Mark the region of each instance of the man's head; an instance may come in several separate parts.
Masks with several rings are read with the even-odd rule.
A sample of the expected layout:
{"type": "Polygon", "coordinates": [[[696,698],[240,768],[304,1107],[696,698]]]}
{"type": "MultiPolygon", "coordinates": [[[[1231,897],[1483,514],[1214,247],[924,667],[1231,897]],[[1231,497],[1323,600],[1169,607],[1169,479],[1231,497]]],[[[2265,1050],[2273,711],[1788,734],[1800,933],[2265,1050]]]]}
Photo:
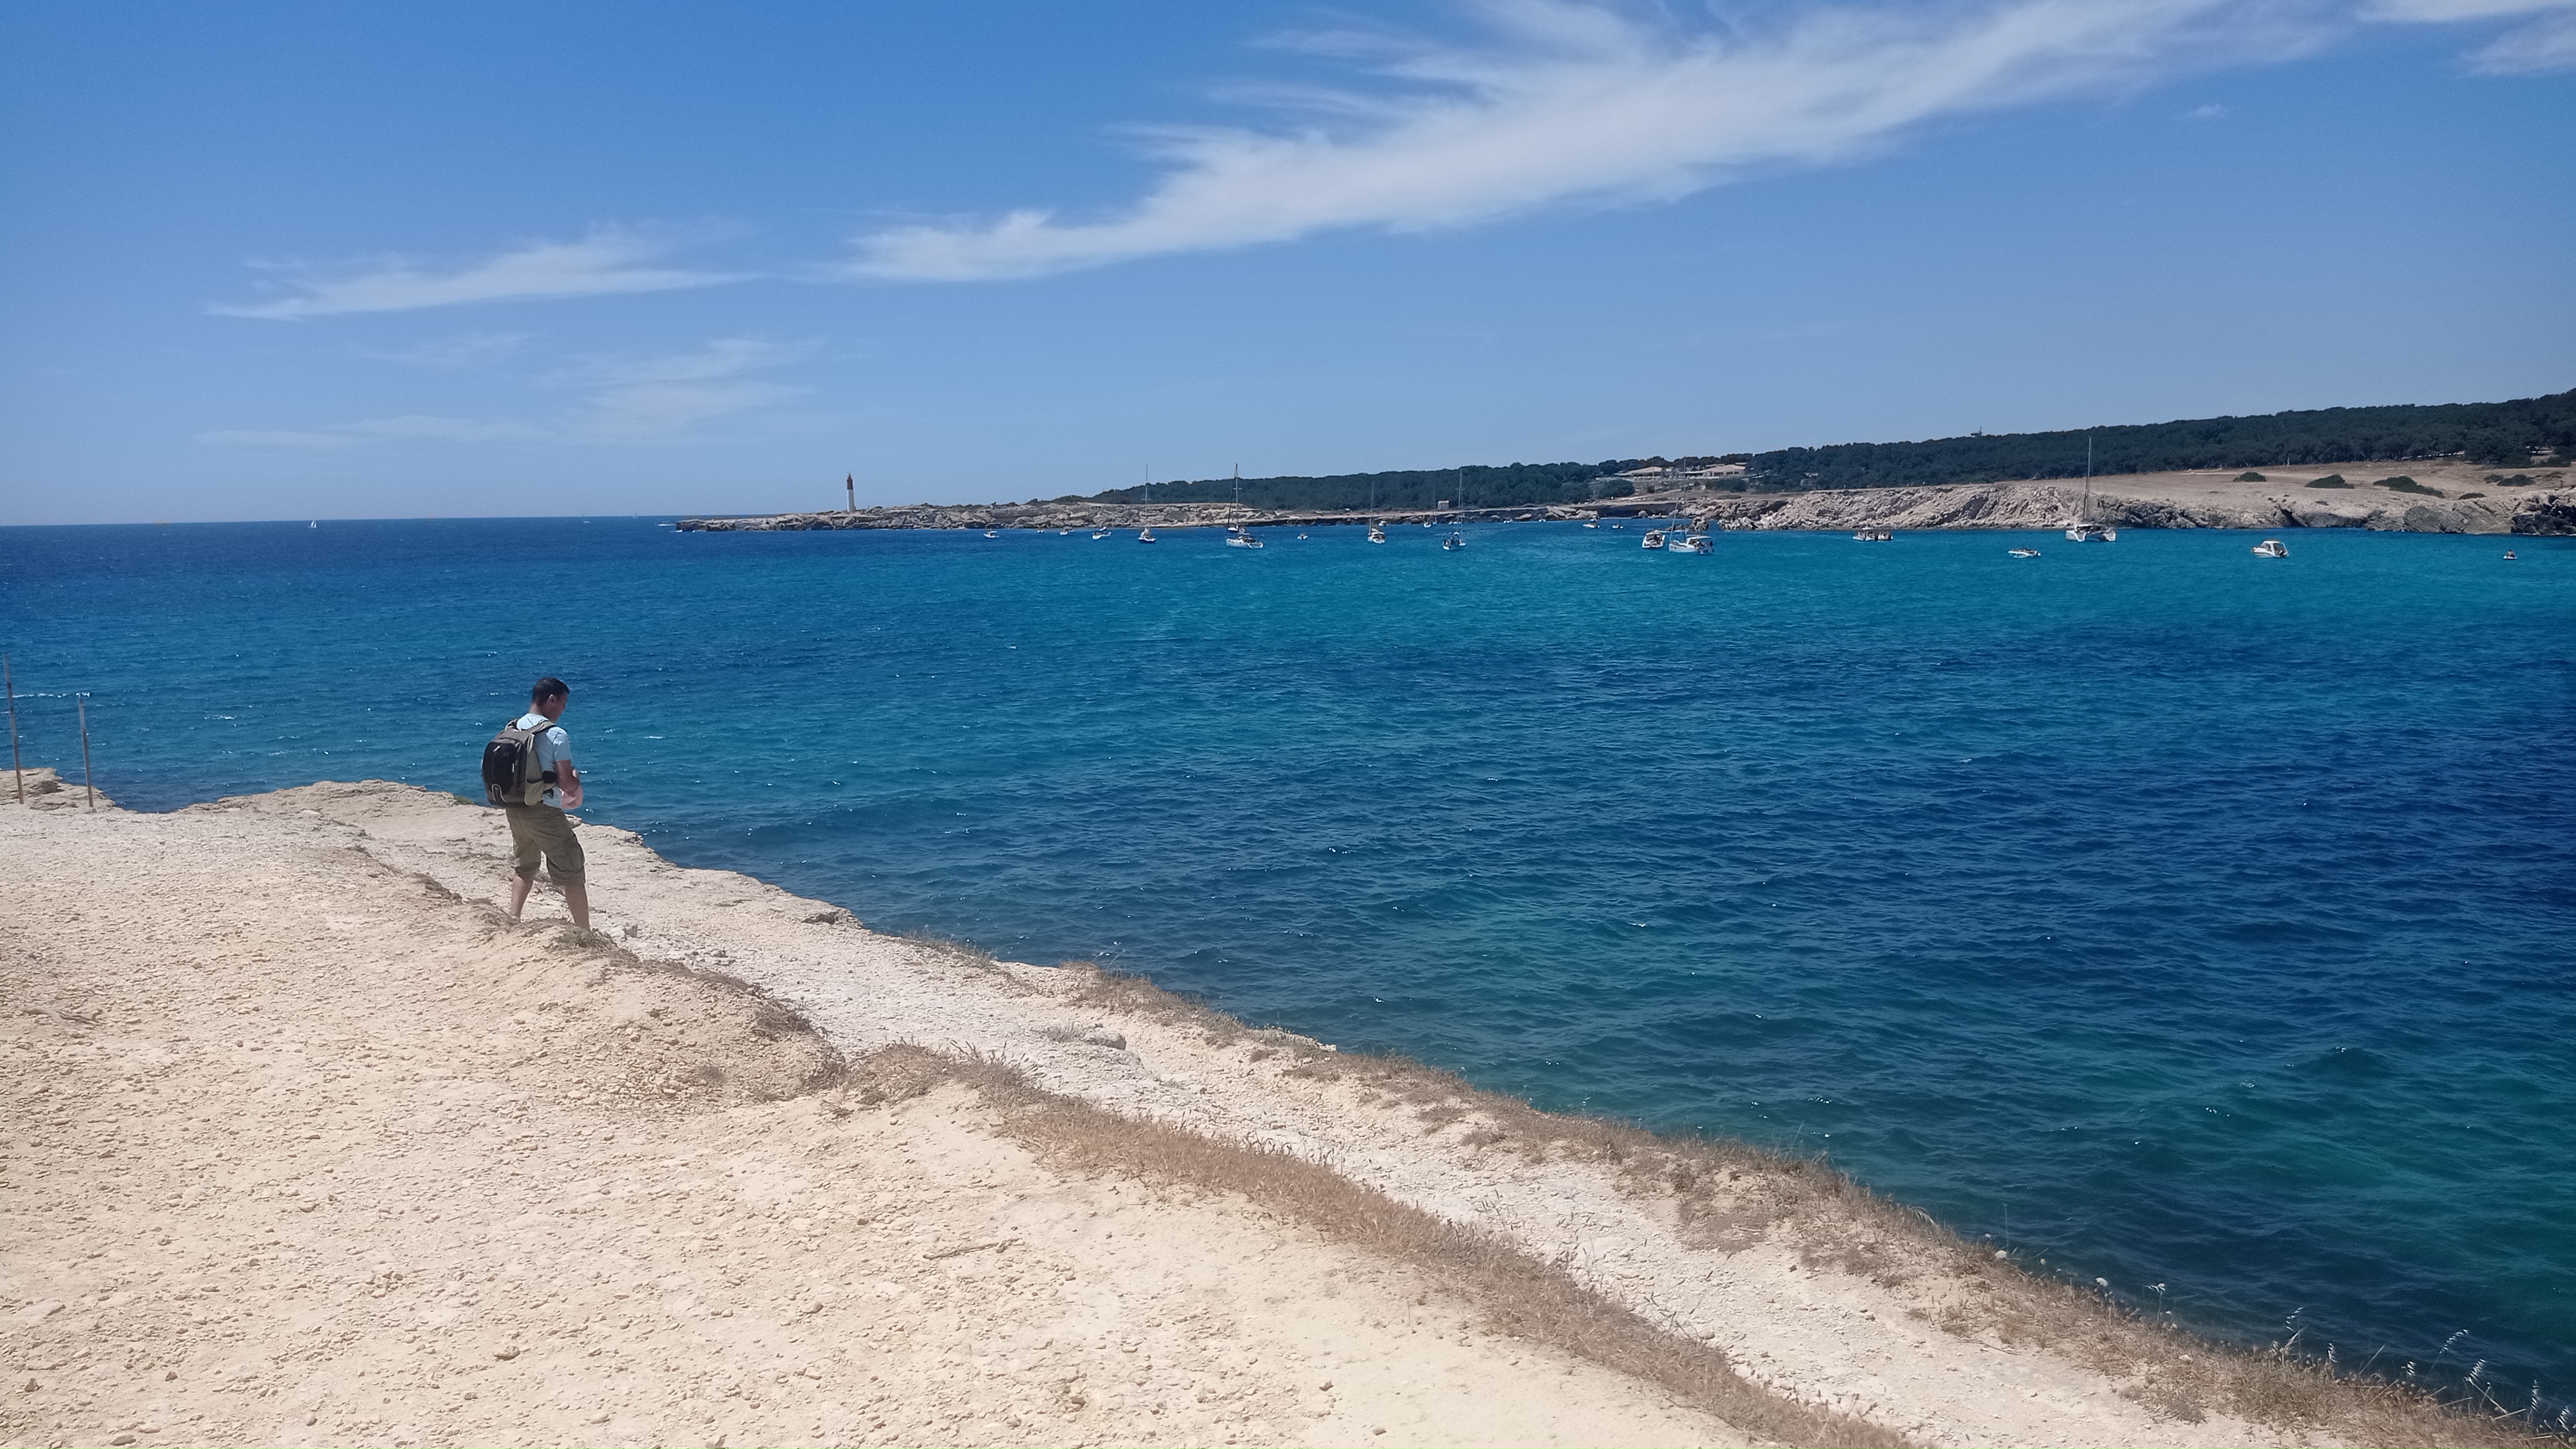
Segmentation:
{"type": "Polygon", "coordinates": [[[569,688],[559,677],[547,676],[537,681],[531,689],[531,710],[548,718],[559,718],[568,702],[569,688]]]}

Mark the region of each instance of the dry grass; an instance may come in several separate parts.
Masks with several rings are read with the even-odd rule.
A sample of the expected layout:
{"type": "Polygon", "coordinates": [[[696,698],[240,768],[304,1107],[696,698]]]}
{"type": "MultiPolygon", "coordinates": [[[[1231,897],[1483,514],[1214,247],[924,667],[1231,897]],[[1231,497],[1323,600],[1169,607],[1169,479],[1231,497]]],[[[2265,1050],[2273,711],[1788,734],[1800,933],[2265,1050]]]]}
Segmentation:
{"type": "MultiPolygon", "coordinates": [[[[2104,1374],[2156,1416],[2196,1424],[2214,1413],[2365,1445],[2524,1445],[2568,1442],[2494,1403],[2445,1403],[2413,1386],[2337,1372],[2284,1346],[2256,1350],[2218,1343],[2145,1316],[2092,1288],[2026,1271],[1943,1228],[1922,1212],[1882,1197],[1821,1160],[1789,1156],[1735,1140],[1664,1136],[1604,1119],[1544,1112],[1520,1100],[1477,1089],[1452,1073],[1400,1057],[1341,1052],[1287,1032],[1249,1029],[1229,1016],[1089,963],[1065,963],[1090,973],[1075,1002],[1195,1032],[1214,1045],[1250,1041],[1255,1060],[1279,1053],[1294,1058],[1288,1076],[1343,1085],[1364,1105],[1410,1112],[1429,1132],[1456,1131],[1454,1141],[1473,1150],[1516,1153],[1533,1162],[1560,1158],[1609,1167],[1630,1193],[1666,1195],[1686,1241],[1720,1251],[1785,1241],[1806,1265],[1852,1272],[1917,1299],[1917,1313],[1956,1337],[2051,1351],[2104,1374]]],[[[1219,1144],[1210,1150],[1278,1159],[1338,1183],[1330,1171],[1267,1151],[1219,1144]]],[[[1755,1434],[1771,1432],[1711,1404],[1711,1409],[1755,1434]]],[[[1373,1189],[1343,1186],[1393,1204],[1373,1189]]]]}
{"type": "Polygon", "coordinates": [[[1648,1382],[1758,1438],[1789,1445],[1899,1445],[1906,1441],[1879,1426],[1783,1398],[1740,1376],[1720,1349],[1677,1336],[1489,1233],[1448,1222],[1306,1160],[1268,1148],[1210,1138],[1155,1122],[1132,1119],[1034,1087],[1012,1067],[989,1059],[942,1057],[914,1046],[875,1052],[852,1068],[849,1085],[863,1105],[915,1098],[949,1081],[964,1085],[995,1111],[1001,1130],[1047,1159],[1085,1171],[1125,1173],[1151,1182],[1232,1195],[1372,1253],[1424,1271],[1474,1307],[1497,1330],[1558,1348],[1648,1382]]]}

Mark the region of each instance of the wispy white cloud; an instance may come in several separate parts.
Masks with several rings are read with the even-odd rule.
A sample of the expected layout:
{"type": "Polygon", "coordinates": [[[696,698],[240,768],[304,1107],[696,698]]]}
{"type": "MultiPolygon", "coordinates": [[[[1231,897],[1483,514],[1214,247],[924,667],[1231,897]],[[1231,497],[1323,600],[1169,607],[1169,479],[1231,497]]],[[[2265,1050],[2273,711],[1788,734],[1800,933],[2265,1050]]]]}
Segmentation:
{"type": "Polygon", "coordinates": [[[403,348],[362,350],[358,355],[374,360],[441,369],[453,369],[479,366],[516,354],[532,340],[530,334],[515,332],[470,332],[434,339],[403,348]]]}
{"type": "Polygon", "coordinates": [[[335,451],[375,443],[409,441],[488,443],[537,441],[604,442],[668,439],[713,419],[788,402],[811,393],[811,388],[752,375],[792,365],[813,352],[813,343],[737,337],[715,339],[691,350],[649,355],[606,356],[583,359],[545,379],[545,386],[581,394],[544,424],[414,413],[289,429],[222,429],[198,433],[198,441],[211,444],[309,451],[335,451]]]}
{"type": "Polygon", "coordinates": [[[286,275],[278,285],[285,294],[254,302],[214,304],[208,310],[219,315],[272,320],[295,320],[330,315],[391,312],[488,302],[657,292],[712,286],[744,279],[746,274],[694,270],[658,264],[685,240],[677,232],[604,226],[575,241],[537,241],[476,263],[442,270],[401,259],[388,259],[326,275],[297,265],[271,268],[286,275]]]}
{"type": "Polygon", "coordinates": [[[2365,18],[2389,22],[2452,23],[2514,19],[2525,21],[2468,55],[2471,69],[2490,74],[2530,74],[2576,68],[2576,0],[2372,0],[2363,10],[2365,18]]]}
{"type": "Polygon", "coordinates": [[[2182,113],[2182,119],[2197,121],[2212,121],[2225,118],[2229,113],[2229,107],[2218,103],[2208,103],[2188,110],[2182,113]]]}
{"type": "Polygon", "coordinates": [[[710,419],[783,403],[809,393],[809,388],[746,375],[794,364],[812,352],[812,343],[779,343],[755,337],[716,339],[693,351],[655,356],[592,359],[562,374],[559,383],[589,390],[583,406],[568,422],[574,436],[607,441],[665,437],[710,419]]]}
{"type": "Polygon", "coordinates": [[[411,414],[298,429],[226,429],[198,433],[198,441],[219,444],[317,451],[339,450],[381,440],[431,440],[461,442],[484,442],[529,439],[543,435],[543,430],[520,422],[487,421],[419,414],[411,414]]]}
{"type": "Polygon", "coordinates": [[[1939,118],[2139,85],[2183,70],[2301,54],[2333,33],[2317,6],[2300,0],[1968,0],[1964,3],[1798,8],[1767,28],[1684,29],[1585,0],[1492,0],[1482,8],[1499,38],[1482,49],[1421,46],[1381,65],[1393,93],[1320,97],[1300,129],[1166,132],[1158,143],[1172,166],[1139,202],[1104,220],[1069,221],[1029,208],[990,222],[902,226],[862,238],[851,271],[879,278],[965,280],[1030,276],[1153,255],[1283,241],[1334,228],[1431,229],[1469,224],[1549,205],[1673,199],[1765,166],[1823,164],[1867,153],[1939,118]]]}

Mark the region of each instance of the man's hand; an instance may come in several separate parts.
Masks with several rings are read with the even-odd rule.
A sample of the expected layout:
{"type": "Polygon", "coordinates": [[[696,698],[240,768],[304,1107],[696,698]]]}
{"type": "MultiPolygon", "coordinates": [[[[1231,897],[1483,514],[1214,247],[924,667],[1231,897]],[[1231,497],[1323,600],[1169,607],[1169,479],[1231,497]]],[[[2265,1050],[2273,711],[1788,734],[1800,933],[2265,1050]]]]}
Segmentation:
{"type": "Polygon", "coordinates": [[[583,786],[575,766],[568,760],[560,760],[557,765],[558,777],[558,790],[562,803],[562,808],[568,810],[579,809],[583,800],[583,786]]]}

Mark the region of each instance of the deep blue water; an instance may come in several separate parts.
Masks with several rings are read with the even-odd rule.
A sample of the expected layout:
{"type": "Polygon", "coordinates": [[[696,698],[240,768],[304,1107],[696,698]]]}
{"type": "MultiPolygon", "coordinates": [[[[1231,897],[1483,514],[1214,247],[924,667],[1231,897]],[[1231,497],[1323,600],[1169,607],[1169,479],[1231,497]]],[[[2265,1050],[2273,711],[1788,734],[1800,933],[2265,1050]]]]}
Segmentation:
{"type": "Polygon", "coordinates": [[[2288,561],[2255,561],[2249,534],[2132,532],[2108,547],[2004,535],[1725,535],[1706,559],[1645,554],[1629,529],[1490,525],[1454,555],[1419,528],[1372,548],[1351,528],[1234,551],[1204,532],[1164,540],[957,533],[682,535],[649,521],[604,519],[11,529],[0,535],[0,601],[31,760],[78,768],[70,691],[88,690],[101,786],[141,809],[325,778],[384,777],[473,792],[480,745],[543,671],[573,681],[572,731],[594,808],[682,863],[739,869],[849,906],[877,927],[953,934],[1022,960],[1109,960],[1255,1020],[1431,1060],[1537,1101],[1821,1153],[1892,1195],[2203,1329],[2266,1343],[2295,1322],[2343,1363],[2483,1374],[2513,1400],[2576,1386],[2576,541],[2294,532],[2288,561]]]}

